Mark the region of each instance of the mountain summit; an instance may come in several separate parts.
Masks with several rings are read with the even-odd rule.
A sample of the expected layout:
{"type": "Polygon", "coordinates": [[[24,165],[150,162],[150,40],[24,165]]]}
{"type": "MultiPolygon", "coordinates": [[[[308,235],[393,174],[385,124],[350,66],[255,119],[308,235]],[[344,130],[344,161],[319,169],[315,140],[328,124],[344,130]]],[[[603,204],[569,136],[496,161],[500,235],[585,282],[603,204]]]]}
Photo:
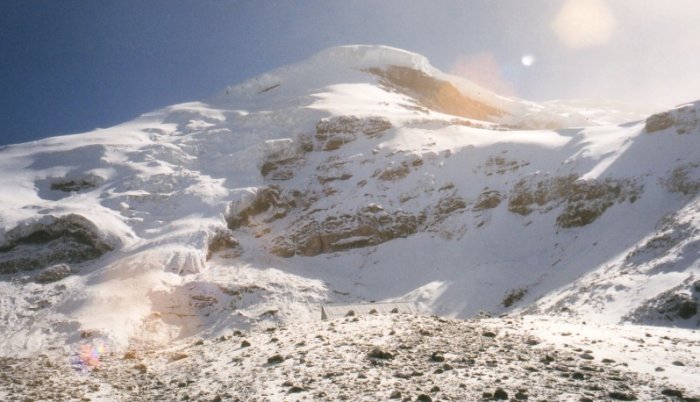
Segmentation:
{"type": "Polygon", "coordinates": [[[347,46],[328,49],[303,62],[275,70],[224,90],[206,101],[173,105],[106,129],[0,148],[0,312],[0,348],[4,354],[22,356],[49,349],[68,350],[86,339],[103,339],[114,350],[156,347],[193,336],[213,338],[232,331],[319,320],[321,303],[409,302],[422,312],[458,318],[474,317],[478,312],[545,315],[612,324],[625,323],[696,328],[700,325],[697,307],[700,294],[700,128],[697,102],[648,117],[615,110],[556,102],[536,103],[497,95],[467,80],[439,72],[421,55],[383,46],[347,46]]]}

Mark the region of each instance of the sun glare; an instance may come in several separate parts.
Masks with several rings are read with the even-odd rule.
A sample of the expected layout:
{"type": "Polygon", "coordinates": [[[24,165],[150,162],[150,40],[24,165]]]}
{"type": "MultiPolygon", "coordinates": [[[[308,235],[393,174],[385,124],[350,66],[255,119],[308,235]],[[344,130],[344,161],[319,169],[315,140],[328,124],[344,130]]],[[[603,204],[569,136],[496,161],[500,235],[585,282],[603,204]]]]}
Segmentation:
{"type": "Polygon", "coordinates": [[[602,45],[607,43],[612,35],[616,25],[615,17],[606,2],[602,0],[567,0],[558,13],[552,25],[553,30],[561,42],[568,47],[573,48],[582,48],[602,45]]]}

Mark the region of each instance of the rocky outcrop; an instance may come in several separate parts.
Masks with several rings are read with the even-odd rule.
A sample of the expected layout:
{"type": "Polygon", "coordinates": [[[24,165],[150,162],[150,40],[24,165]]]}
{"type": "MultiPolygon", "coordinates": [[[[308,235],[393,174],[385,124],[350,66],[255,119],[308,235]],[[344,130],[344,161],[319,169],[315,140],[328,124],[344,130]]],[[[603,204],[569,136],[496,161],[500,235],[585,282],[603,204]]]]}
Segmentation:
{"type": "Polygon", "coordinates": [[[510,194],[508,206],[509,211],[525,216],[536,210],[540,212],[548,212],[564,203],[564,209],[556,219],[557,225],[562,228],[568,228],[584,226],[590,224],[603,214],[608,208],[617,203],[628,201],[633,203],[640,196],[642,189],[633,179],[618,179],[606,178],[602,180],[580,180],[577,175],[571,174],[567,176],[541,179],[536,176],[518,181],[510,194]]]}
{"type": "Polygon", "coordinates": [[[36,222],[20,225],[6,233],[6,242],[0,248],[0,274],[14,273],[21,271],[40,269],[54,264],[67,263],[78,263],[95,259],[112,250],[114,246],[108,242],[92,222],[80,215],[71,214],[59,217],[51,216],[45,217],[36,222]]]}
{"type": "Polygon", "coordinates": [[[101,177],[89,174],[78,177],[72,177],[56,178],[50,179],[50,189],[65,192],[77,192],[94,189],[104,181],[101,177]]]}
{"type": "Polygon", "coordinates": [[[375,245],[397,238],[406,237],[417,232],[426,219],[425,214],[412,214],[401,211],[389,212],[376,205],[370,205],[359,210],[352,214],[344,214],[326,217],[322,220],[303,218],[290,225],[291,234],[277,237],[273,242],[271,252],[281,257],[291,257],[295,255],[311,256],[338,251],[375,245]]]}
{"type": "Polygon", "coordinates": [[[675,193],[679,193],[690,196],[693,196],[700,193],[700,163],[689,163],[681,165],[675,167],[664,181],[662,182],[668,190],[675,193]]]}
{"type": "Polygon", "coordinates": [[[655,114],[646,119],[645,126],[646,133],[653,133],[665,130],[674,127],[677,134],[688,134],[696,130],[700,124],[700,117],[697,108],[692,105],[686,105],[675,109],[655,114]]]}
{"type": "Polygon", "coordinates": [[[696,281],[692,284],[688,285],[682,285],[662,293],[657,296],[645,301],[641,306],[626,316],[624,320],[642,324],[655,324],[666,321],[690,321],[690,325],[694,327],[700,323],[700,317],[698,314],[700,306],[700,281],[696,281]]]}
{"type": "Polygon", "coordinates": [[[502,197],[500,191],[484,189],[479,195],[473,208],[471,209],[474,211],[481,211],[498,207],[502,201],[502,197]]]}
{"type": "Polygon", "coordinates": [[[66,264],[57,264],[46,268],[39,272],[39,273],[34,279],[36,282],[44,284],[49,283],[56,282],[61,280],[69,276],[73,273],[70,266],[66,264]]]}
{"type": "Polygon", "coordinates": [[[359,118],[355,116],[339,116],[327,119],[324,119],[317,123],[315,138],[319,145],[319,150],[332,151],[339,149],[342,145],[356,140],[358,134],[363,134],[368,137],[372,138],[380,136],[383,132],[392,128],[392,126],[388,119],[381,117],[373,117],[359,118]]]}
{"type": "Polygon", "coordinates": [[[240,244],[231,231],[226,229],[222,229],[215,232],[209,239],[207,251],[207,260],[211,259],[214,254],[224,252],[223,256],[227,258],[235,258],[241,254],[240,244]]]}
{"type": "Polygon", "coordinates": [[[268,222],[285,217],[294,204],[281,195],[281,187],[275,186],[254,189],[239,201],[235,202],[230,205],[226,214],[228,227],[229,229],[234,230],[244,226],[251,226],[253,223],[253,218],[257,217],[260,222],[268,222]]]}

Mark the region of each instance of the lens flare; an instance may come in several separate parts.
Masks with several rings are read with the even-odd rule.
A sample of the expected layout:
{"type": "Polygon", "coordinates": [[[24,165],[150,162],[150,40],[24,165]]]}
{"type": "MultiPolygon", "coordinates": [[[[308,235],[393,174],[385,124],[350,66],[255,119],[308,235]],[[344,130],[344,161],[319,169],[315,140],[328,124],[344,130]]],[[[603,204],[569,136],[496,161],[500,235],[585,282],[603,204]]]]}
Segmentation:
{"type": "Polygon", "coordinates": [[[101,339],[96,339],[89,342],[80,344],[77,351],[73,355],[70,360],[71,366],[77,371],[86,373],[96,368],[100,365],[102,357],[109,353],[108,343],[101,339]]]}

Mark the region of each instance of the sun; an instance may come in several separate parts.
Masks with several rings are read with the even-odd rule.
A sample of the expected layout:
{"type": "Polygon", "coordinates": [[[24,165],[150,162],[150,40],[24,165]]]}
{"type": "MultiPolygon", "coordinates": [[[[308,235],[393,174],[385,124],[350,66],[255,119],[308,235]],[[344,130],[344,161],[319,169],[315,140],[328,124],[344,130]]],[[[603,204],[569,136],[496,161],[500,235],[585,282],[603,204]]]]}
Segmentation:
{"type": "Polygon", "coordinates": [[[534,55],[530,54],[526,54],[522,56],[521,61],[522,65],[526,67],[530,67],[531,66],[535,63],[536,59],[534,55]]]}

